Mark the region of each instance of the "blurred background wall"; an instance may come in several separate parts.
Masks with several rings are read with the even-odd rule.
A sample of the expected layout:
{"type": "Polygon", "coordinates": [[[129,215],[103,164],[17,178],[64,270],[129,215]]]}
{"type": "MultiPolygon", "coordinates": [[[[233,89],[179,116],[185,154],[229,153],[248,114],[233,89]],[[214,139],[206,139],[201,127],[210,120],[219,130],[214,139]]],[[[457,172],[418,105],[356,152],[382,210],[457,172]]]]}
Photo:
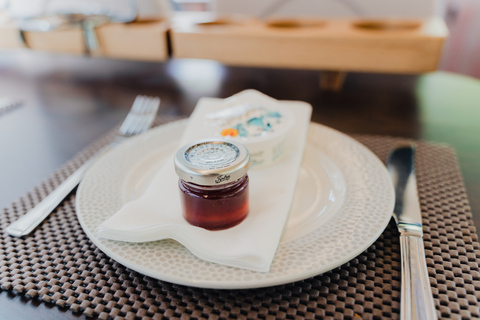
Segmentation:
{"type": "Polygon", "coordinates": [[[449,29],[450,34],[444,46],[443,56],[439,66],[439,69],[458,73],[480,78],[480,0],[448,0],[445,13],[445,21],[449,29]]]}

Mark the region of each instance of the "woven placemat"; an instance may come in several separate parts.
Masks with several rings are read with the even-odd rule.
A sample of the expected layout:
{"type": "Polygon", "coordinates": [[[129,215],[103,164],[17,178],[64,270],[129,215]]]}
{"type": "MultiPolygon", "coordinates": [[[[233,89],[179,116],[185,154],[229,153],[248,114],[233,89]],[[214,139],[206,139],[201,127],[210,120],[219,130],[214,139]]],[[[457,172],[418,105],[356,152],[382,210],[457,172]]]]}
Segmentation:
{"type": "MultiPolygon", "coordinates": [[[[302,281],[274,287],[248,290],[218,290],[194,288],[159,281],[130,270],[106,256],[85,235],[75,215],[75,193],[71,194],[33,234],[24,238],[14,238],[6,235],[5,228],[44,197],[94,152],[113,137],[113,133],[94,144],[60,169],[42,184],[4,210],[0,215],[1,236],[0,245],[0,290],[9,291],[19,295],[69,308],[72,312],[102,319],[123,318],[127,319],[170,318],[221,319],[294,319],[308,318],[341,319],[398,319],[400,308],[400,256],[399,235],[392,221],[378,240],[367,250],[349,262],[329,272],[302,281]]],[[[437,312],[441,318],[456,319],[480,318],[479,299],[480,298],[479,245],[454,150],[448,146],[418,141],[416,163],[419,194],[424,220],[426,258],[437,312]]],[[[375,136],[354,136],[382,159],[386,158],[388,151],[399,139],[375,136]]]]}

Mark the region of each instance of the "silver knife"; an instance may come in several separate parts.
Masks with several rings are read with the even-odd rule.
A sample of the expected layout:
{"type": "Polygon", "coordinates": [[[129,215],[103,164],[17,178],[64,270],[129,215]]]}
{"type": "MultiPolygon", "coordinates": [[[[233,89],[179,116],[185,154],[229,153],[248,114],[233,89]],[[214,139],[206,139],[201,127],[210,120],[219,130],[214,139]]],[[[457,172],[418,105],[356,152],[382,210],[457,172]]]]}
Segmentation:
{"type": "Polygon", "coordinates": [[[393,215],[400,233],[401,265],[402,270],[401,305],[401,310],[400,315],[402,320],[413,319],[424,319],[426,320],[437,319],[437,313],[433,299],[426,264],[423,240],[422,219],[417,193],[417,188],[414,167],[414,147],[410,144],[402,144],[393,149],[389,155],[387,161],[387,167],[395,189],[395,193],[396,197],[393,215]]]}

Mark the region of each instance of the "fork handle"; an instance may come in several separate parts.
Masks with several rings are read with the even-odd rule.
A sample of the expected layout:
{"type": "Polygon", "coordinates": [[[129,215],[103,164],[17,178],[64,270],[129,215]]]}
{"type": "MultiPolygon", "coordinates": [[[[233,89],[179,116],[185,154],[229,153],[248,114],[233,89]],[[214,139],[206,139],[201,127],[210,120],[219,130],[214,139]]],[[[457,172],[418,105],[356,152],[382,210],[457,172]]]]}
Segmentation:
{"type": "Polygon", "coordinates": [[[418,319],[427,320],[433,320],[437,319],[437,313],[433,299],[425,259],[423,240],[421,236],[401,234],[400,239],[402,268],[401,309],[401,320],[414,320],[418,319]]]}
{"type": "Polygon", "coordinates": [[[7,233],[12,236],[19,237],[29,234],[34,229],[57,207],[80,182],[87,170],[98,156],[93,156],[66,179],[53,191],[39,203],[37,205],[16,221],[9,225],[6,229],[7,233]]]}

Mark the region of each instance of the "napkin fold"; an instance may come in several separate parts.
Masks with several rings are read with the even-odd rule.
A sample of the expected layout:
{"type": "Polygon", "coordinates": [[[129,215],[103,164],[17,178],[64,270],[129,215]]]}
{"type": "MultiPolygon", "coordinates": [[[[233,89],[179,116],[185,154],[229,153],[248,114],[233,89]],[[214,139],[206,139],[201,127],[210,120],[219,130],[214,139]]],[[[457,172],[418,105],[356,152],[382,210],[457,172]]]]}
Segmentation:
{"type": "Polygon", "coordinates": [[[169,161],[157,172],[144,194],[137,199],[125,204],[120,210],[100,225],[97,234],[101,237],[113,240],[132,242],[144,242],[171,239],[178,241],[199,258],[219,264],[262,272],[268,272],[274,258],[291,206],[302,160],[312,108],[308,103],[297,101],[278,101],[254,90],[246,90],[227,99],[201,98],[189,120],[186,130],[178,147],[198,139],[209,138],[209,133],[204,128],[204,119],[207,114],[231,106],[232,102],[253,102],[282,110],[290,110],[295,122],[287,138],[284,158],[272,166],[247,172],[250,180],[249,191],[250,210],[246,219],[237,226],[225,230],[210,231],[191,225],[183,219],[178,186],[178,177],[175,172],[173,163],[174,153],[169,157],[169,161]]]}

